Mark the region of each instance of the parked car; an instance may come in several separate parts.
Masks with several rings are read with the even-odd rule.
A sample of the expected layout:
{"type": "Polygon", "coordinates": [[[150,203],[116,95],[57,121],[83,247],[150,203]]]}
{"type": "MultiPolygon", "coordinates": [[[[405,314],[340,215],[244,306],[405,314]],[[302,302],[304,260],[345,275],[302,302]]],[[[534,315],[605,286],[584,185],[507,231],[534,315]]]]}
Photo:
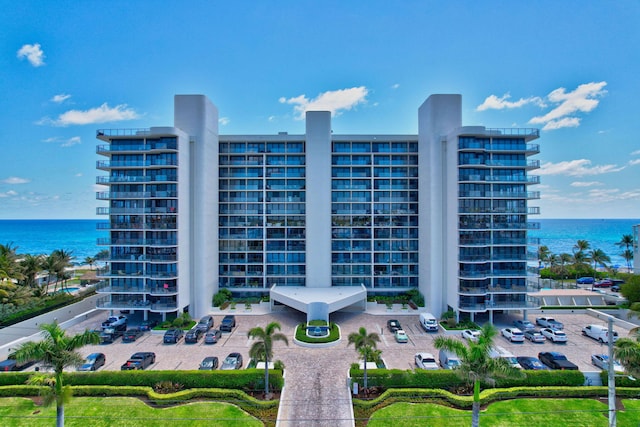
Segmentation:
{"type": "Polygon", "coordinates": [[[439,369],[439,366],[435,359],[434,355],[430,353],[417,353],[414,357],[415,363],[418,368],[423,369],[431,370],[435,370],[439,369]]]}
{"type": "Polygon", "coordinates": [[[208,315],[202,317],[196,326],[196,328],[203,330],[205,333],[211,329],[214,325],[214,320],[212,316],[208,315]]]}
{"type": "Polygon", "coordinates": [[[213,344],[218,342],[221,338],[222,334],[221,334],[220,330],[217,329],[213,330],[213,329],[206,332],[204,340],[205,344],[213,344]]]}
{"type": "MultiPolygon", "coordinates": [[[[609,359],[608,355],[604,354],[595,354],[591,356],[591,363],[595,366],[603,370],[608,371],[609,367],[609,359]]],[[[624,369],[622,365],[618,361],[614,360],[613,366],[614,368],[614,372],[620,374],[624,373],[624,369]]]]}
{"type": "Polygon", "coordinates": [[[16,361],[10,354],[9,358],[1,362],[0,363],[0,372],[17,371],[21,371],[34,364],[37,361],[32,361],[20,362],[16,361]]]}
{"type": "Polygon", "coordinates": [[[546,340],[545,336],[538,330],[536,329],[532,329],[534,330],[528,330],[524,332],[524,338],[528,340],[533,343],[544,343],[546,340]]]}
{"type": "Polygon", "coordinates": [[[144,333],[145,332],[138,328],[130,328],[125,332],[122,338],[122,342],[128,343],[130,342],[134,342],[144,334],[144,333]]]}
{"type": "Polygon", "coordinates": [[[519,320],[521,319],[514,321],[514,326],[524,332],[535,329],[535,325],[531,322],[528,320],[519,320]]]}
{"type": "Polygon", "coordinates": [[[611,291],[616,292],[620,292],[621,286],[622,285],[614,285],[612,286],[611,287],[611,291]]]}
{"type": "Polygon", "coordinates": [[[477,330],[467,329],[468,330],[463,330],[461,333],[462,338],[468,341],[475,342],[477,342],[481,334],[481,330],[477,330]]]}
{"type": "Polygon", "coordinates": [[[118,315],[120,316],[112,316],[102,323],[102,328],[114,328],[122,325],[126,325],[127,323],[127,317],[123,315],[118,315]]]}
{"type": "Polygon", "coordinates": [[[520,329],[516,328],[512,328],[508,327],[509,328],[503,328],[501,331],[501,335],[505,338],[512,342],[524,342],[524,334],[520,329]]]}
{"type": "Polygon", "coordinates": [[[220,370],[231,370],[240,369],[243,364],[243,359],[241,354],[235,352],[229,354],[225,359],[222,364],[220,370]]]}
{"type": "Polygon", "coordinates": [[[140,323],[140,324],[139,328],[143,331],[148,331],[152,329],[158,325],[160,323],[156,320],[145,320],[140,323]]]}
{"type": "Polygon", "coordinates": [[[391,319],[387,321],[387,326],[389,330],[391,333],[395,333],[398,329],[402,329],[402,327],[399,321],[395,319],[391,319]]]}
{"type": "Polygon", "coordinates": [[[121,370],[141,370],[146,368],[155,363],[156,357],[155,353],[151,352],[136,352],[121,366],[121,370]]]}
{"type": "Polygon", "coordinates": [[[167,344],[176,344],[179,340],[183,338],[184,334],[183,330],[179,328],[171,328],[166,331],[164,335],[163,342],[167,344]]]}
{"type": "Polygon", "coordinates": [[[578,284],[593,284],[595,281],[594,277],[581,277],[576,280],[577,285],[578,284]]]}
{"type": "Polygon", "coordinates": [[[566,343],[568,340],[568,338],[565,332],[561,330],[558,330],[550,328],[542,328],[541,331],[542,335],[547,339],[555,343],[558,342],[562,342],[566,343]]]}
{"type": "Polygon", "coordinates": [[[442,368],[451,370],[452,369],[457,369],[460,365],[460,359],[455,353],[442,349],[439,352],[439,363],[442,368]]]}
{"type": "Polygon", "coordinates": [[[395,336],[395,340],[399,343],[408,343],[408,337],[405,331],[401,329],[397,329],[394,335],[395,336]]]}
{"type": "Polygon", "coordinates": [[[439,328],[437,319],[433,314],[429,313],[421,313],[419,317],[419,322],[423,329],[428,332],[437,332],[439,328]]]}
{"type": "Polygon", "coordinates": [[[236,320],[234,315],[225,315],[221,323],[219,328],[221,332],[231,332],[236,325],[236,320]]]}
{"type": "Polygon", "coordinates": [[[563,323],[556,321],[554,317],[543,316],[545,317],[540,317],[536,318],[536,324],[542,327],[544,327],[554,329],[563,329],[564,327],[563,323]]]}
{"type": "Polygon", "coordinates": [[[561,370],[578,370],[578,366],[569,361],[564,354],[556,352],[542,352],[538,354],[538,358],[541,362],[547,366],[552,369],[561,370]]]}
{"type": "Polygon", "coordinates": [[[91,353],[86,357],[85,362],[81,365],[77,367],[77,371],[94,371],[105,365],[106,361],[106,356],[102,353],[91,353]]]}
{"type": "Polygon", "coordinates": [[[521,365],[519,364],[515,355],[514,355],[506,349],[498,346],[499,347],[491,347],[489,350],[489,356],[492,358],[500,358],[508,362],[513,368],[522,369],[521,365]]]}
{"type": "Polygon", "coordinates": [[[122,324],[114,327],[107,327],[102,330],[99,335],[101,345],[102,344],[110,344],[114,342],[118,338],[124,335],[126,328],[126,324],[122,324]]]}
{"type": "MultiPolygon", "coordinates": [[[[587,326],[582,329],[582,335],[589,337],[602,343],[609,343],[608,327],[599,325],[592,324],[587,326]]],[[[612,338],[613,342],[617,341],[619,337],[618,333],[614,329],[612,338]]]]}
{"type": "Polygon", "coordinates": [[[541,362],[538,358],[532,357],[520,356],[522,357],[517,357],[517,360],[524,370],[548,370],[549,368],[541,362]]]}
{"type": "Polygon", "coordinates": [[[201,363],[200,364],[198,369],[201,370],[214,370],[218,368],[219,360],[218,362],[218,357],[212,356],[208,356],[210,357],[205,357],[201,363]]]}
{"type": "Polygon", "coordinates": [[[203,329],[201,329],[196,326],[187,332],[185,336],[185,343],[192,343],[190,344],[196,343],[201,339],[204,334],[205,333],[203,329]]]}
{"type": "Polygon", "coordinates": [[[608,288],[612,286],[613,284],[613,282],[609,279],[603,279],[592,284],[593,288],[608,288]]]}

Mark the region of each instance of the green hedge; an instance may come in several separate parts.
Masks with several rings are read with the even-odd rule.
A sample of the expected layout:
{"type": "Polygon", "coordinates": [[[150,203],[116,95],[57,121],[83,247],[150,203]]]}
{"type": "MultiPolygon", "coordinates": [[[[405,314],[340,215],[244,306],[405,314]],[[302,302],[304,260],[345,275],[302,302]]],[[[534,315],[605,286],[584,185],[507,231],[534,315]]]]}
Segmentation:
{"type": "MultiPolygon", "coordinates": [[[[152,387],[159,382],[168,381],[181,384],[186,388],[212,388],[250,390],[259,390],[264,388],[264,369],[246,369],[244,370],[220,371],[147,371],[142,370],[124,371],[69,372],[64,372],[64,382],[69,385],[76,386],[96,385],[111,386],[143,386],[152,387]]],[[[27,380],[34,373],[26,372],[9,372],[0,374],[0,386],[17,385],[25,384],[27,380]]],[[[269,379],[270,388],[278,391],[282,389],[284,381],[281,370],[270,370],[269,379]]]]}
{"type": "MultiPolygon", "coordinates": [[[[380,386],[388,389],[402,387],[400,388],[415,387],[454,390],[464,384],[464,380],[458,376],[456,372],[451,370],[437,370],[431,371],[418,369],[413,370],[383,369],[367,370],[368,384],[372,386],[380,386]]],[[[525,377],[521,379],[508,379],[502,378],[496,379],[495,387],[538,386],[582,386],[584,382],[584,375],[579,371],[525,371],[525,377]]],[[[359,369],[351,369],[350,374],[353,380],[361,384],[363,380],[363,371],[359,369]]],[[[487,383],[482,386],[488,388],[487,383]]]]}
{"type": "Polygon", "coordinates": [[[306,324],[302,323],[298,325],[295,331],[295,337],[297,341],[314,344],[334,342],[338,341],[340,338],[340,329],[335,323],[331,322],[329,335],[325,337],[311,337],[307,336],[306,331],[306,324]]]}
{"type": "MultiPolygon", "coordinates": [[[[436,389],[406,388],[404,389],[389,389],[376,398],[368,400],[353,399],[354,410],[364,410],[374,408],[378,409],[391,403],[402,402],[424,403],[429,402],[443,402],[461,409],[471,408],[473,401],[473,396],[459,396],[444,390],[436,389]]],[[[570,398],[593,397],[606,397],[608,393],[607,387],[600,386],[596,387],[519,387],[485,390],[480,392],[480,401],[483,406],[495,401],[522,397],[532,397],[551,398],[555,397],[570,398]]],[[[616,387],[616,397],[635,398],[640,397],[640,391],[636,388],[616,387]]]]}
{"type": "Polygon", "coordinates": [[[76,296],[71,295],[67,293],[60,293],[47,297],[41,301],[42,303],[18,312],[7,315],[0,320],[0,327],[7,327],[23,321],[77,302],[81,301],[87,297],[95,294],[95,289],[88,289],[87,291],[81,292],[76,296]]]}
{"type": "MultiPolygon", "coordinates": [[[[619,387],[625,387],[636,388],[640,387],[640,380],[638,379],[633,380],[626,376],[620,376],[620,374],[616,374],[615,381],[616,389],[619,387]]],[[[600,373],[601,380],[603,385],[606,386],[608,385],[608,372],[603,370],[600,373]]]]}

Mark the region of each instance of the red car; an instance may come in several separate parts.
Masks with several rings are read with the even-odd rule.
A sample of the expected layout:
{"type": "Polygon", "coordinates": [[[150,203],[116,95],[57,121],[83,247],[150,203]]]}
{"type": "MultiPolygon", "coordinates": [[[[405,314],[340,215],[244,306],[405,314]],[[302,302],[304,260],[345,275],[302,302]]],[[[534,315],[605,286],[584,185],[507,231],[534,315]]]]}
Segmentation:
{"type": "Polygon", "coordinates": [[[593,286],[595,288],[608,288],[612,286],[613,284],[613,282],[609,279],[604,279],[594,283],[593,286]]]}

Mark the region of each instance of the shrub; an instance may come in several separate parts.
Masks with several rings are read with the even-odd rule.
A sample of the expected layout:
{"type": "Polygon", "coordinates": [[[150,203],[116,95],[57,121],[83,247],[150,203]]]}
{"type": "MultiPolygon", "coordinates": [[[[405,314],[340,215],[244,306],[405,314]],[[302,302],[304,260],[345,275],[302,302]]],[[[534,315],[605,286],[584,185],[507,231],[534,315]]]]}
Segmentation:
{"type": "Polygon", "coordinates": [[[172,382],[173,381],[163,381],[158,383],[153,386],[153,390],[157,393],[161,394],[165,394],[174,393],[182,390],[185,387],[181,384],[172,382]]]}
{"type": "Polygon", "coordinates": [[[232,296],[232,294],[230,290],[225,288],[221,288],[219,292],[214,295],[212,301],[214,307],[218,307],[225,303],[226,302],[231,300],[232,296]]]}

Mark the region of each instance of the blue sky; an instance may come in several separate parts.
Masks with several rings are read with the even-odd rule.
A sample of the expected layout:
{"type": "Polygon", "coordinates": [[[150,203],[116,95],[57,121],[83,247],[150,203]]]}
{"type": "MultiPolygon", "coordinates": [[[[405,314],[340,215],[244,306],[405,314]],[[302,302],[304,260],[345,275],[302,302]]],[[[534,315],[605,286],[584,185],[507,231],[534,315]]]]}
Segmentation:
{"type": "Polygon", "coordinates": [[[96,175],[95,130],[101,128],[144,128],[173,124],[173,94],[206,94],[219,108],[221,134],[304,133],[301,113],[308,109],[329,109],[334,112],[333,129],[337,134],[417,133],[417,109],[431,93],[462,93],[464,124],[492,127],[540,127],[540,143],[541,185],[530,188],[542,192],[542,199],[530,204],[541,207],[541,218],[640,218],[640,145],[638,119],[640,55],[640,2],[558,1],[515,2],[499,1],[278,1],[274,2],[244,1],[20,1],[0,0],[0,119],[2,158],[0,173],[0,218],[96,218],[95,208],[105,204],[96,200],[96,175]]]}

